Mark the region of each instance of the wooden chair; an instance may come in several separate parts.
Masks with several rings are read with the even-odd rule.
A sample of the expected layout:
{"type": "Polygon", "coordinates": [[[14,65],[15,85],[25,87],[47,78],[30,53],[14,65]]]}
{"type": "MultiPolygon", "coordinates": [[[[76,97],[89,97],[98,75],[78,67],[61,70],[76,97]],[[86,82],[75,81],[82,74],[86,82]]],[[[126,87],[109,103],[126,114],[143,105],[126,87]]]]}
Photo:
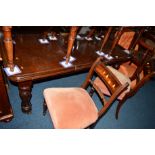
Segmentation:
{"type": "MultiPolygon", "coordinates": [[[[135,54],[131,57],[130,61],[126,62],[121,65],[120,66],[118,70],[114,68],[109,66],[110,69],[115,76],[121,81],[125,78],[127,78],[130,80],[130,84],[128,88],[128,91],[125,91],[118,97],[119,103],[117,107],[116,114],[116,118],[118,118],[118,116],[120,109],[123,104],[127,99],[135,94],[151,77],[155,75],[153,70],[148,72],[146,71],[146,67],[154,52],[154,48],[151,47],[144,43],[143,40],[139,40],[138,43],[140,44],[138,45],[143,47],[143,50],[138,51],[137,53],[138,54],[139,54],[138,52],[141,52],[141,59],[138,59],[135,54]],[[144,50],[145,48],[145,52],[144,50]]],[[[104,94],[110,95],[108,91],[100,79],[97,77],[94,82],[101,90],[104,94]]]]}
{"type": "Polygon", "coordinates": [[[154,48],[145,43],[141,38],[137,43],[139,46],[139,50],[132,51],[132,56],[130,60],[130,61],[127,62],[120,65],[119,70],[121,72],[127,76],[133,81],[134,80],[138,80],[136,81],[140,80],[140,79],[139,75],[144,76],[142,74],[143,69],[146,64],[150,60],[154,53],[154,48]]]}
{"type": "Polygon", "coordinates": [[[144,27],[123,27],[122,33],[120,39],[119,39],[117,44],[121,47],[126,50],[129,50],[129,53],[132,49],[133,51],[135,47],[136,49],[136,45],[141,37],[142,37],[142,35],[145,29],[144,27]]]}
{"type": "Polygon", "coordinates": [[[124,50],[128,50],[129,54],[131,54],[130,51],[131,51],[136,47],[137,43],[141,37],[144,31],[144,27],[139,27],[141,28],[135,27],[137,28],[131,27],[126,27],[120,26],[122,27],[108,27],[108,29],[106,33],[104,38],[103,39],[101,46],[100,51],[107,52],[111,55],[112,54],[117,52],[121,50],[123,52],[124,50]]]}
{"type": "Polygon", "coordinates": [[[105,113],[108,109],[121,93],[123,93],[127,88],[129,84],[128,84],[127,80],[124,80],[124,83],[121,83],[109,69],[101,60],[102,60],[102,58],[98,58],[94,63],[91,68],[89,72],[85,81],[80,88],[49,88],[45,89],[43,94],[45,99],[44,106],[44,115],[47,108],[47,106],[52,120],[53,122],[54,128],[86,128],[90,126],[94,126],[97,122],[105,113]],[[90,91],[90,95],[86,90],[88,86],[91,86],[94,91],[95,89],[104,105],[102,107],[99,111],[95,104],[91,97],[92,93],[90,91]],[[110,98],[107,100],[99,87],[95,84],[93,80],[94,75],[100,78],[110,92],[110,98]]]}

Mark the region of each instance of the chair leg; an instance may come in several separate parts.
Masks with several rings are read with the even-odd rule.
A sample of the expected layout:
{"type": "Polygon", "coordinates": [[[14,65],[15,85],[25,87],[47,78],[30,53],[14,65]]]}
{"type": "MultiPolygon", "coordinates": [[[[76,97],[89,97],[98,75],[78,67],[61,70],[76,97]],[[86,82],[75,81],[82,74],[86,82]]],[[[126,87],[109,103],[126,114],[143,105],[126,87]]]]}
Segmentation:
{"type": "Polygon", "coordinates": [[[47,111],[47,105],[44,99],[43,104],[43,116],[45,116],[47,111]]]}
{"type": "Polygon", "coordinates": [[[121,100],[120,100],[116,109],[115,118],[118,119],[118,115],[121,108],[127,98],[125,97],[121,100]]]}

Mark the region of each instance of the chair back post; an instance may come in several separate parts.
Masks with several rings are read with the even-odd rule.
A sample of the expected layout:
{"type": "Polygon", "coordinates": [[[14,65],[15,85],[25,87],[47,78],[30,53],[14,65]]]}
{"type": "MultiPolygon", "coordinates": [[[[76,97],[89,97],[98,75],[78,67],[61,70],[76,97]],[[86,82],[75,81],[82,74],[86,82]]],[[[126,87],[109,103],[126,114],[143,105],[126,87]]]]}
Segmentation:
{"type": "Polygon", "coordinates": [[[124,29],[123,25],[122,27],[120,27],[116,35],[111,47],[110,50],[109,54],[111,55],[118,42],[120,38],[123,33],[124,29]]]}
{"type": "Polygon", "coordinates": [[[102,57],[98,57],[96,61],[95,61],[90,69],[86,78],[84,82],[81,86],[84,90],[85,89],[88,87],[89,83],[89,81],[92,77],[94,73],[94,69],[99,62],[103,59],[102,57]]]}
{"type": "Polygon", "coordinates": [[[144,68],[144,67],[149,60],[150,60],[153,55],[154,51],[154,48],[153,48],[149,46],[141,40],[139,40],[139,44],[144,48],[146,48],[146,50],[143,55],[141,61],[140,61],[136,70],[131,78],[131,80],[132,80],[136,79],[137,81],[137,83],[140,79],[139,74],[140,76],[140,74],[144,68]]]}
{"type": "Polygon", "coordinates": [[[132,44],[131,42],[131,45],[129,49],[129,50],[133,50],[140,39],[145,29],[143,26],[138,32],[137,37],[136,36],[135,41],[134,39],[132,44]]]}
{"type": "Polygon", "coordinates": [[[112,26],[110,26],[107,31],[104,38],[103,37],[103,41],[101,46],[100,51],[102,51],[106,44],[109,38],[110,34],[112,30],[112,26]]]}

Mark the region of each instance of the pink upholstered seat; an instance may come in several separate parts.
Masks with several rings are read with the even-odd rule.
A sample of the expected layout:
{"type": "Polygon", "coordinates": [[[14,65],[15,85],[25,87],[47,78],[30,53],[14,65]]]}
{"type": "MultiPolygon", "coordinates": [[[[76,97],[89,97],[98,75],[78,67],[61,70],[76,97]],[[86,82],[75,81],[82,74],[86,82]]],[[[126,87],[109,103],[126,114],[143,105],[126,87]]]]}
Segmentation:
{"type": "Polygon", "coordinates": [[[130,65],[130,62],[125,62],[127,63],[122,63],[124,64],[120,65],[119,71],[125,75],[129,77],[131,77],[134,73],[136,71],[137,67],[136,65],[132,63],[130,65]]]}
{"type": "Polygon", "coordinates": [[[81,88],[48,88],[44,90],[44,95],[47,106],[53,122],[55,128],[63,129],[72,128],[85,128],[96,121],[98,117],[98,110],[95,105],[95,104],[92,99],[89,95],[85,89],[81,88]]]}

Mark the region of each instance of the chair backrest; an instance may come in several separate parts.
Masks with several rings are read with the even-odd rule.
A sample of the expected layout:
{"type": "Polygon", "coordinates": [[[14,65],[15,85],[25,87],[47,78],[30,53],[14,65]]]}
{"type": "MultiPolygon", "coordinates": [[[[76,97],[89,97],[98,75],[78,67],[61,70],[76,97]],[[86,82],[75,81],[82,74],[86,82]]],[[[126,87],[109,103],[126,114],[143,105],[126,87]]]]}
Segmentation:
{"type": "Polygon", "coordinates": [[[107,43],[109,38],[110,38],[111,33],[114,33],[115,34],[112,40],[112,42],[111,46],[109,50],[109,54],[112,54],[114,49],[116,49],[114,48],[118,46],[117,45],[121,46],[123,49],[127,49],[130,50],[134,49],[137,43],[141,37],[144,31],[144,27],[139,27],[141,28],[137,27],[136,28],[134,27],[125,27],[121,26],[123,27],[109,27],[104,39],[103,40],[103,44],[102,42],[101,49],[103,49],[104,48],[106,43],[107,43]]]}
{"type": "Polygon", "coordinates": [[[147,62],[149,62],[149,61],[153,55],[154,53],[154,48],[153,48],[148,45],[141,39],[137,42],[139,46],[140,46],[138,51],[134,53],[133,52],[133,56],[131,60],[131,63],[133,63],[137,65],[137,68],[134,73],[132,77],[131,76],[131,80],[135,79],[135,78],[139,79],[139,76],[147,62]]]}
{"type": "Polygon", "coordinates": [[[120,82],[117,78],[108,68],[103,62],[102,60],[103,58],[99,57],[92,66],[89,72],[85,81],[82,86],[82,87],[86,89],[90,84],[93,88],[98,94],[102,101],[104,106],[99,110],[99,116],[103,115],[110,106],[117,98],[122,92],[126,90],[129,84],[128,83],[122,84],[120,82]],[[107,88],[111,94],[110,98],[107,101],[105,98],[103,93],[99,87],[100,86],[95,85],[94,81],[92,80],[94,79],[93,77],[94,75],[100,78],[107,88]]]}

